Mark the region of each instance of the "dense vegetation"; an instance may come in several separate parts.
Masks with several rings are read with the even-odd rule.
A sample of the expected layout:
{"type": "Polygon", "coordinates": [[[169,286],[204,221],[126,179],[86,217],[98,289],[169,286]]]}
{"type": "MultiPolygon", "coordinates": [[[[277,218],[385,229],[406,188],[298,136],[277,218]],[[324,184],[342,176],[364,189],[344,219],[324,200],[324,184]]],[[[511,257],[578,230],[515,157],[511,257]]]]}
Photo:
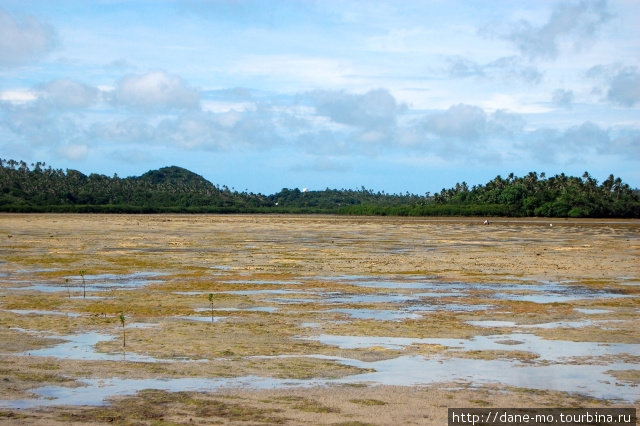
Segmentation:
{"type": "Polygon", "coordinates": [[[93,174],[88,176],[76,170],[57,170],[40,163],[28,165],[24,162],[0,159],[0,212],[97,212],[132,213],[186,212],[201,213],[334,213],[343,214],[423,216],[436,215],[585,217],[640,217],[640,200],[637,192],[612,175],[600,184],[587,173],[580,178],[561,175],[550,177],[532,172],[523,177],[516,177],[512,174],[505,179],[499,176],[484,185],[470,187],[464,182],[434,195],[395,194],[377,193],[363,187],[359,190],[345,190],[301,191],[297,189],[283,189],[278,193],[267,196],[260,194],[233,191],[225,186],[220,187],[185,169],[173,166],[147,172],[141,176],[124,178],[93,174]]]}

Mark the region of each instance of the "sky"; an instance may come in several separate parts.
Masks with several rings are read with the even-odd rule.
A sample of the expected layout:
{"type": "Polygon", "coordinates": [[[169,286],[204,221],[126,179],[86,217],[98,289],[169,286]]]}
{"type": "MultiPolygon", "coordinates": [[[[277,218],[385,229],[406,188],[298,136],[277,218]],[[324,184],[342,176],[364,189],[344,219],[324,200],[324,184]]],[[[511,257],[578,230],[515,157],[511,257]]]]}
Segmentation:
{"type": "Polygon", "coordinates": [[[182,166],[217,184],[243,191],[272,194],[283,188],[334,189],[361,187],[391,193],[434,193],[464,181],[471,186],[513,173],[519,177],[532,171],[580,176],[586,171],[601,183],[610,173],[636,188],[640,183],[640,0],[523,0],[360,0],[0,0],[0,158],[45,163],[54,168],[124,177],[171,165],[182,166]]]}

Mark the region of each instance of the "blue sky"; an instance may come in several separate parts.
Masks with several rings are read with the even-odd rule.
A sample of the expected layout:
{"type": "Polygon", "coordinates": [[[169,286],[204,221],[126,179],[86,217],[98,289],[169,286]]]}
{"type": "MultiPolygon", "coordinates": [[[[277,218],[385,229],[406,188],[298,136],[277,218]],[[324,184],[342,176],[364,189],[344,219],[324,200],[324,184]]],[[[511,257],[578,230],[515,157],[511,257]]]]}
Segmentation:
{"type": "Polygon", "coordinates": [[[442,0],[407,1],[145,0],[0,0],[0,158],[45,162],[53,167],[127,176],[168,165],[183,166],[222,186],[270,194],[285,188],[358,188],[424,194],[465,181],[471,186],[511,173],[522,176],[530,171],[579,175],[588,170],[600,182],[612,172],[634,187],[640,187],[640,4],[637,0],[557,1],[472,1],[442,0]]]}

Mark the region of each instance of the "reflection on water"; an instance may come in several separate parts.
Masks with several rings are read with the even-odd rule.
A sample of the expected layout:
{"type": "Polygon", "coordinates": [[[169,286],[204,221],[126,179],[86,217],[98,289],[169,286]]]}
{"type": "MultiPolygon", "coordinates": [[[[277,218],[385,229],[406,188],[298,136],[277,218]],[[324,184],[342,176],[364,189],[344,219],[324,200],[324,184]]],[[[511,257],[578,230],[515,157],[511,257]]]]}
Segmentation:
{"type": "Polygon", "coordinates": [[[440,338],[416,338],[373,336],[349,336],[323,335],[308,337],[307,340],[314,340],[324,344],[337,346],[343,349],[351,349],[377,347],[383,347],[391,349],[403,349],[407,346],[416,344],[437,345],[449,347],[457,351],[486,351],[491,350],[532,352],[537,355],[536,361],[569,362],[571,358],[584,357],[599,357],[611,355],[627,354],[632,355],[640,353],[640,344],[579,342],[556,340],[547,340],[533,334],[518,333],[483,336],[479,335],[469,339],[440,338]]]}
{"type": "Polygon", "coordinates": [[[131,353],[124,353],[114,354],[98,352],[94,346],[98,343],[113,340],[114,336],[91,332],[81,334],[64,336],[49,336],[53,339],[60,339],[65,340],[65,342],[46,348],[32,350],[18,354],[25,356],[53,357],[62,359],[79,360],[120,361],[124,360],[134,362],[161,362],[163,361],[153,357],[131,353]]]}
{"type": "Polygon", "coordinates": [[[192,316],[177,316],[176,318],[185,320],[203,322],[218,322],[227,317],[219,317],[213,316],[215,317],[207,316],[196,316],[190,315],[192,316]]]}
{"type": "Polygon", "coordinates": [[[66,312],[47,310],[26,310],[14,309],[5,311],[21,315],[48,315],[61,316],[65,316],[73,318],[76,318],[80,316],[80,314],[71,312],[66,312]]]}
{"type": "Polygon", "coordinates": [[[361,309],[333,309],[328,312],[347,313],[351,318],[360,319],[372,319],[382,321],[398,321],[408,319],[416,319],[422,317],[418,314],[407,312],[391,310],[361,309]]]}
{"type": "Polygon", "coordinates": [[[327,382],[322,380],[301,380],[268,378],[253,376],[248,376],[237,378],[218,378],[214,379],[200,378],[141,379],[110,378],[106,379],[80,379],[83,386],[74,388],[59,386],[45,386],[34,389],[33,393],[40,397],[36,399],[8,400],[0,401],[0,407],[22,409],[46,406],[69,405],[104,405],[107,399],[116,395],[121,396],[132,395],[144,389],[157,389],[171,392],[194,391],[210,391],[227,387],[251,388],[256,389],[268,389],[319,385],[327,382]]]}
{"type": "Polygon", "coordinates": [[[33,281],[12,281],[12,283],[24,283],[25,285],[18,287],[11,287],[7,290],[37,291],[46,293],[59,292],[70,292],[76,296],[80,292],[95,292],[115,290],[133,290],[160,281],[160,277],[165,274],[154,272],[139,272],[130,274],[106,274],[84,275],[84,285],[80,276],[69,276],[64,278],[69,279],[69,283],[53,282],[41,282],[33,283],[33,281]]]}
{"type": "MultiPolygon", "coordinates": [[[[478,336],[468,339],[322,335],[302,338],[345,349],[369,349],[375,347],[402,350],[411,345],[439,345],[446,348],[446,355],[428,359],[421,356],[404,356],[381,361],[367,362],[346,358],[308,355],[372,371],[333,380],[287,380],[256,377],[224,378],[131,379],[111,378],[99,380],[82,379],[82,387],[46,386],[33,390],[38,399],[0,401],[0,406],[20,408],[54,405],[82,404],[99,405],[112,395],[126,395],[150,388],[172,391],[193,390],[211,390],[232,386],[258,388],[366,383],[393,385],[423,385],[441,382],[496,383],[509,386],[575,392],[597,398],[618,399],[627,402],[638,402],[638,388],[631,383],[617,380],[607,372],[618,370],[640,370],[640,363],[618,361],[640,354],[640,344],[599,343],[550,340],[519,331],[552,328],[575,328],[606,325],[617,321],[596,317],[585,319],[526,324],[494,319],[467,321],[472,326],[510,328],[511,333],[478,336]],[[497,351],[507,359],[490,360],[464,358],[462,351],[497,351]],[[518,360],[522,353],[532,354],[526,361],[518,360]]],[[[494,309],[503,300],[532,302],[541,304],[612,299],[635,296],[604,289],[595,289],[573,283],[531,282],[517,284],[442,282],[432,277],[406,277],[390,279],[368,276],[341,276],[319,278],[349,286],[347,291],[304,290],[303,281],[227,281],[226,284],[295,285],[294,289],[254,289],[211,292],[243,296],[256,296],[247,305],[265,303],[263,296],[280,298],[269,300],[278,303],[312,304],[306,310],[343,314],[345,322],[355,319],[370,319],[378,321],[400,321],[423,318],[424,312],[468,312],[494,309]],[[355,287],[370,288],[371,293],[359,294],[355,287]]],[[[50,336],[66,341],[51,347],[25,352],[18,355],[80,360],[123,361],[123,355],[97,352],[95,344],[119,337],[91,332],[73,336],[50,336]]],[[[144,273],[115,276],[111,274],[86,275],[87,290],[96,291],[140,287],[153,281],[158,274],[144,273]]],[[[235,311],[276,312],[279,308],[266,306],[213,308],[228,315],[235,311]]],[[[211,322],[210,308],[195,308],[201,314],[175,317],[187,321],[211,322]]],[[[135,362],[172,362],[148,356],[127,353],[124,360],[135,362]]],[[[65,286],[40,283],[25,287],[44,291],[67,291],[65,286]]],[[[63,311],[11,310],[20,315],[66,315],[63,311]]],[[[608,314],[610,309],[574,308],[575,312],[587,315],[608,314]]],[[[310,331],[326,323],[305,322],[300,325],[310,331]]],[[[176,291],[175,294],[200,295],[210,293],[206,291],[176,291]]],[[[155,324],[131,324],[128,328],[151,327],[155,324]]],[[[221,321],[225,316],[214,316],[213,322],[221,321]]]]}

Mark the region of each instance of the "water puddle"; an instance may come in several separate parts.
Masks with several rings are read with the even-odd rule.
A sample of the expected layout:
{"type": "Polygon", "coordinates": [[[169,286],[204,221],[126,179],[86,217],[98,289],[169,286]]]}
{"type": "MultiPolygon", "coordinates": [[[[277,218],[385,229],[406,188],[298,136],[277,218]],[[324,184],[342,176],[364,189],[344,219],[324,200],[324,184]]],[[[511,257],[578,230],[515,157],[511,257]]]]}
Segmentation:
{"type": "Polygon", "coordinates": [[[331,296],[320,299],[322,304],[356,304],[363,303],[361,304],[382,303],[405,303],[411,301],[415,301],[419,300],[419,297],[409,295],[397,294],[345,294],[343,295],[331,296]]]}
{"type": "Polygon", "coordinates": [[[272,290],[234,290],[219,292],[223,294],[246,295],[250,295],[271,294],[307,294],[302,291],[289,290],[283,289],[274,289],[272,290]]]}
{"type": "Polygon", "coordinates": [[[607,299],[613,299],[633,296],[605,289],[596,289],[568,282],[557,282],[543,281],[533,282],[525,281],[516,284],[444,282],[432,277],[406,277],[402,280],[390,280],[382,278],[362,276],[339,276],[334,278],[326,277],[322,279],[330,281],[344,281],[351,285],[363,287],[391,289],[415,289],[432,290],[430,291],[411,295],[421,297],[460,297],[472,294],[482,297],[491,299],[534,302],[542,304],[580,300],[607,299]]]}
{"type": "Polygon", "coordinates": [[[16,309],[12,310],[7,310],[5,311],[21,315],[46,315],[65,316],[69,317],[74,318],[80,317],[80,314],[71,312],[66,312],[46,310],[25,310],[16,309]]]}
{"type": "Polygon", "coordinates": [[[211,269],[225,271],[231,270],[232,268],[232,266],[228,265],[214,265],[209,267],[211,269]]]}
{"type": "Polygon", "coordinates": [[[237,284],[258,285],[300,285],[303,283],[299,281],[272,280],[233,280],[229,281],[223,281],[223,283],[228,284],[237,284]]]}
{"type": "Polygon", "coordinates": [[[633,402],[638,400],[638,388],[625,382],[617,382],[615,378],[605,372],[613,370],[626,370],[630,368],[629,364],[615,363],[604,365],[557,365],[534,366],[515,362],[499,360],[485,360],[458,358],[440,358],[428,359],[418,356],[404,356],[393,359],[367,363],[355,360],[350,361],[342,360],[344,364],[365,368],[373,368],[375,372],[365,373],[341,379],[342,383],[355,383],[359,382],[403,386],[422,385],[443,382],[467,382],[475,385],[495,383],[513,387],[561,391],[586,395],[593,397],[633,402]]]}
{"type": "Polygon", "coordinates": [[[599,309],[579,308],[572,308],[576,311],[584,314],[591,315],[598,314],[602,314],[611,312],[610,310],[604,309],[599,309]]]}
{"type": "Polygon", "coordinates": [[[107,335],[94,332],[82,333],[84,334],[61,336],[48,336],[48,338],[65,340],[66,341],[51,347],[33,350],[17,354],[23,356],[53,357],[62,359],[77,360],[119,361],[144,362],[167,362],[171,360],[163,360],[148,356],[131,353],[124,353],[114,354],[98,352],[94,346],[98,343],[113,340],[116,336],[107,335]]]}
{"type": "MultiPolygon", "coordinates": [[[[555,365],[533,366],[511,361],[437,357],[429,359],[419,356],[403,356],[392,359],[370,362],[346,358],[317,355],[310,355],[306,357],[332,360],[342,364],[371,371],[334,380],[316,379],[277,379],[252,376],[213,379],[199,378],[145,379],[80,379],[84,386],[73,388],[58,386],[44,386],[31,391],[40,397],[36,399],[8,400],[0,401],[0,407],[22,409],[46,406],[81,405],[104,405],[107,399],[114,396],[131,395],[145,389],[157,389],[171,392],[190,391],[212,391],[225,388],[266,389],[323,386],[334,384],[359,384],[363,383],[402,386],[417,386],[445,382],[460,382],[474,385],[495,384],[524,388],[561,391],[632,403],[638,400],[637,387],[624,382],[619,382],[606,372],[629,369],[629,364],[615,363],[604,365],[555,365]]],[[[278,358],[300,357],[283,355],[278,358]]]]}
{"type": "MultiPolygon", "coordinates": [[[[474,326],[490,328],[493,327],[505,327],[529,329],[543,329],[582,328],[596,325],[603,326],[608,324],[623,323],[625,320],[600,320],[596,321],[592,320],[570,321],[562,321],[534,324],[519,324],[509,321],[479,320],[477,321],[466,321],[466,323],[474,326]]],[[[601,327],[605,329],[609,329],[611,328],[601,327]]]]}
{"type": "Polygon", "coordinates": [[[401,321],[407,319],[416,319],[421,318],[421,315],[413,313],[401,311],[389,310],[363,309],[333,309],[328,312],[344,313],[355,319],[370,319],[382,321],[401,321]]]}
{"type": "Polygon", "coordinates": [[[238,378],[221,378],[217,379],[195,378],[147,379],[126,379],[120,378],[98,379],[83,379],[79,380],[84,386],[74,388],[59,386],[44,386],[31,391],[40,397],[36,399],[8,400],[0,401],[0,407],[16,409],[24,409],[48,406],[79,405],[88,405],[97,406],[104,405],[107,399],[117,395],[122,396],[133,395],[138,392],[147,389],[154,389],[172,392],[199,391],[211,391],[224,388],[242,388],[265,389],[300,387],[307,387],[326,384],[325,380],[302,380],[266,378],[254,376],[247,376],[238,378]]]}
{"type": "MultiPolygon", "coordinates": [[[[223,308],[214,308],[213,311],[219,311],[240,312],[244,311],[247,312],[261,312],[274,313],[279,309],[276,307],[271,307],[263,306],[265,307],[260,307],[238,308],[233,307],[223,308]]],[[[209,308],[196,308],[194,312],[209,312],[212,310],[209,308]]]]}
{"type": "Polygon", "coordinates": [[[305,338],[328,345],[332,345],[344,349],[352,349],[378,347],[400,350],[410,345],[420,344],[445,346],[455,351],[488,351],[492,350],[507,351],[521,351],[534,353],[538,356],[537,361],[568,362],[573,358],[584,357],[600,357],[612,355],[628,354],[632,355],[640,353],[640,344],[579,342],[556,340],[547,340],[532,334],[518,333],[501,335],[477,336],[470,339],[435,338],[379,337],[373,336],[350,336],[322,335],[305,338]]]}
{"type": "Polygon", "coordinates": [[[482,327],[516,327],[517,325],[516,323],[511,321],[489,320],[479,320],[475,321],[466,321],[466,323],[473,326],[482,327]]]}
{"type": "Polygon", "coordinates": [[[405,309],[416,312],[436,312],[440,311],[459,312],[485,311],[491,309],[492,309],[496,306],[491,305],[475,304],[477,305],[470,304],[451,303],[447,304],[434,304],[422,305],[424,304],[410,306],[405,309]]]}
{"type": "Polygon", "coordinates": [[[141,272],[121,275],[113,274],[84,275],[85,284],[83,288],[82,278],[78,276],[73,276],[65,277],[70,280],[68,284],[57,282],[44,282],[34,283],[31,281],[21,281],[28,284],[23,286],[6,288],[9,290],[36,291],[48,293],[55,292],[69,292],[74,295],[74,298],[83,297],[82,295],[78,296],[78,293],[82,294],[84,291],[91,292],[97,292],[115,290],[131,290],[140,288],[156,282],[162,281],[159,277],[166,274],[153,272],[141,272]]]}
{"type": "Polygon", "coordinates": [[[223,316],[219,317],[213,316],[215,317],[207,316],[177,316],[174,318],[191,321],[206,322],[210,322],[208,323],[215,322],[213,323],[218,322],[226,318],[226,317],[223,316]]]}

